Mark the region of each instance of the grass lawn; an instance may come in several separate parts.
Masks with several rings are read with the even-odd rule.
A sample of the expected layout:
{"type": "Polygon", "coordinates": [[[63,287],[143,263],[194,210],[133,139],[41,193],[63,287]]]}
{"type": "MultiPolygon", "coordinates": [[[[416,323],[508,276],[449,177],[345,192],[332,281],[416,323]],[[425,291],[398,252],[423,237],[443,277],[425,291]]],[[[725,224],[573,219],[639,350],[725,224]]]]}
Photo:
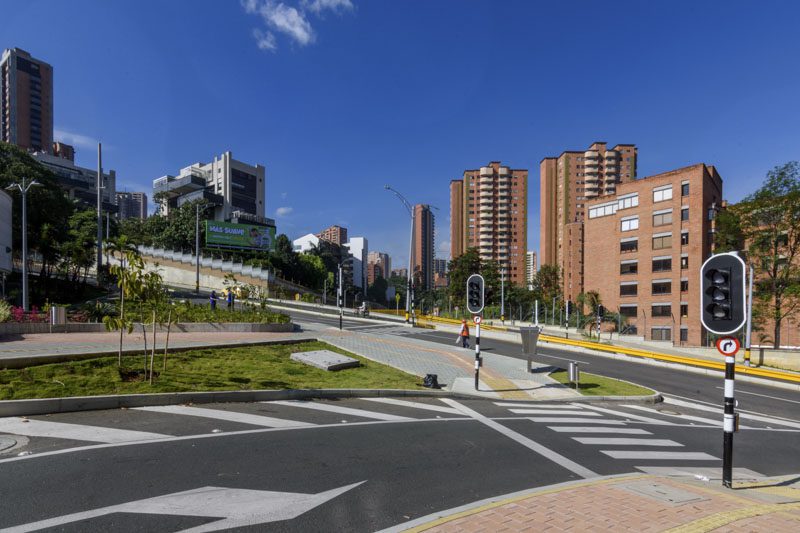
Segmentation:
{"type": "MultiPolygon", "coordinates": [[[[580,385],[579,392],[588,396],[626,396],[649,395],[654,394],[653,390],[633,384],[628,382],[596,375],[584,372],[580,372],[580,385]]],[[[568,373],[563,368],[550,374],[550,377],[563,384],[569,385],[568,373]]]]}
{"type": "Polygon", "coordinates": [[[274,389],[338,388],[362,388],[423,389],[420,378],[346,352],[321,342],[309,342],[300,344],[259,346],[225,349],[201,349],[170,354],[167,360],[167,371],[163,372],[162,354],[156,354],[154,369],[156,373],[152,386],[143,378],[144,355],[123,357],[122,373],[117,366],[117,356],[15,369],[0,370],[0,400],[58,397],[169,392],[274,389]],[[360,359],[361,367],[329,372],[289,360],[292,352],[326,349],[360,359]]]}

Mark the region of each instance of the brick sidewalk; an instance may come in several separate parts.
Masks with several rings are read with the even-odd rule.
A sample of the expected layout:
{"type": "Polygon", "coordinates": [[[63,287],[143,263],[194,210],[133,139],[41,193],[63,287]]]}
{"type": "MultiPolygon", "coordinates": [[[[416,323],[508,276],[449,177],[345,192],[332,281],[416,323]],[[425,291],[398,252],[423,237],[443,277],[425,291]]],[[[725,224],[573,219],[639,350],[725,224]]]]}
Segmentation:
{"type": "Polygon", "coordinates": [[[440,513],[441,518],[431,517],[393,528],[389,531],[463,532],[584,531],[690,532],[767,531],[778,533],[800,532],[800,476],[783,477],[752,483],[734,481],[734,490],[724,489],[718,481],[703,481],[692,478],[675,478],[647,475],[627,475],[564,484],[537,489],[496,501],[440,513]]]}

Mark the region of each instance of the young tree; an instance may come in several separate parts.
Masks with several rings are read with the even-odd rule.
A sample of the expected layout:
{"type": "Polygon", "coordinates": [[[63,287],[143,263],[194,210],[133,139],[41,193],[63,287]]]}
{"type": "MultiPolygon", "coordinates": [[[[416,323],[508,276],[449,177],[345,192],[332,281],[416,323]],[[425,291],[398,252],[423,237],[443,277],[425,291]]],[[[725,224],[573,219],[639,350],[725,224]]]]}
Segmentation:
{"type": "Polygon", "coordinates": [[[783,321],[788,317],[796,315],[800,308],[800,162],[791,162],[770,170],[762,187],[739,203],[721,212],[717,220],[716,243],[719,251],[745,250],[750,264],[754,267],[754,311],[758,310],[773,321],[773,347],[778,348],[781,342],[781,330],[783,321]]]}

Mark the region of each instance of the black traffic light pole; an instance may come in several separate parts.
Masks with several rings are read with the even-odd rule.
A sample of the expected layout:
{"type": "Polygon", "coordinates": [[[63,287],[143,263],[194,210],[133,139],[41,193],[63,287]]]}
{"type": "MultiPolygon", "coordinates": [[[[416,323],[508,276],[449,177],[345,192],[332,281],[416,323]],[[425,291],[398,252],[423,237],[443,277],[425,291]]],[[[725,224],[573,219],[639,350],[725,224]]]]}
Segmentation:
{"type": "Polygon", "coordinates": [[[484,278],[478,274],[473,274],[467,279],[466,288],[466,303],[468,312],[477,318],[476,323],[475,363],[475,371],[474,382],[475,390],[479,389],[479,370],[482,365],[480,353],[480,331],[481,313],[484,307],[484,278]]]}
{"type": "MultiPolygon", "coordinates": [[[[701,322],[707,331],[720,335],[730,335],[736,332],[744,325],[746,317],[745,282],[745,263],[735,252],[713,255],[704,262],[701,268],[701,322]]],[[[717,347],[725,356],[724,407],[723,422],[723,462],[722,483],[724,487],[732,488],[733,437],[736,426],[734,390],[735,374],[735,355],[738,350],[738,341],[734,338],[723,338],[718,341],[717,347]]]]}

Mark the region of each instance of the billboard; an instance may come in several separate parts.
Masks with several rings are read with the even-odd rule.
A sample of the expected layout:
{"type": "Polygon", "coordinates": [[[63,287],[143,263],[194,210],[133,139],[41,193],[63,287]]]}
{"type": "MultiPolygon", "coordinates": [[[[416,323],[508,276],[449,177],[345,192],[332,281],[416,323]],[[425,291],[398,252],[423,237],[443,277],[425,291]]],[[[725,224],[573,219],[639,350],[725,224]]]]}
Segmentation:
{"type": "Polygon", "coordinates": [[[205,224],[205,245],[210,246],[218,246],[223,247],[268,250],[273,250],[276,230],[274,226],[262,226],[207,220],[205,224]]]}

